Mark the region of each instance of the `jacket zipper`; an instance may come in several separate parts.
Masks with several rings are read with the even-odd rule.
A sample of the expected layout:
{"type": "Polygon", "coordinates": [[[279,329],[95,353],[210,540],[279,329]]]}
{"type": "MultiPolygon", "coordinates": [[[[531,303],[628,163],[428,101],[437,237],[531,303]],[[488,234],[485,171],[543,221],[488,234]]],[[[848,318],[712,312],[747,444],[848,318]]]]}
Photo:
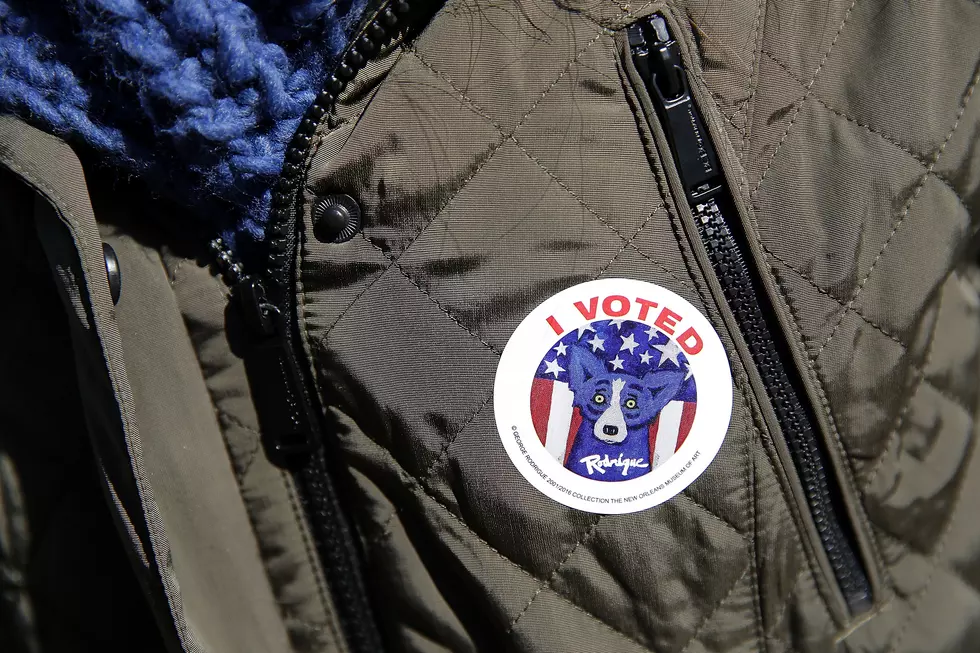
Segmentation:
{"type": "Polygon", "coordinates": [[[683,188],[683,200],[689,205],[702,241],[728,303],[762,379],[804,491],[815,527],[838,585],[852,614],[862,613],[871,606],[871,588],[838,487],[830,479],[828,455],[818,434],[810,407],[803,402],[802,381],[793,365],[787,342],[775,339],[783,334],[756,269],[745,262],[746,241],[731,193],[720,169],[717,154],[699,111],[691,98],[679,47],[662,15],[654,15],[627,27],[631,59],[646,88],[636,90],[647,94],[666,133],[683,188]]]}
{"type": "Polygon", "coordinates": [[[314,133],[333,108],[335,101],[360,70],[398,34],[405,31],[410,7],[409,0],[387,0],[368,18],[302,120],[287,149],[283,171],[274,188],[270,217],[266,232],[266,267],[261,275],[248,274],[221,238],[212,239],[210,247],[216,266],[232,288],[233,299],[240,309],[231,319],[240,320],[249,336],[244,359],[266,454],[273,463],[291,471],[305,511],[318,556],[328,584],[348,648],[354,653],[378,653],[384,646],[371,608],[353,528],[341,505],[335,481],[344,473],[325,436],[337,430],[330,413],[324,410],[314,384],[302,342],[293,296],[296,248],[298,244],[295,209],[299,201],[304,165],[312,147],[314,133]]]}

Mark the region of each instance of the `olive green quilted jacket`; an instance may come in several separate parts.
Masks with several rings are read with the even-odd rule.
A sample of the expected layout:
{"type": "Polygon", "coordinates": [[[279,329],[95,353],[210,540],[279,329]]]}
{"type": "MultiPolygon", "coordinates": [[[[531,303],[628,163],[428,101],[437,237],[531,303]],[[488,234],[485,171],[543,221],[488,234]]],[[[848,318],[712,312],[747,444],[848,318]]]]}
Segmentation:
{"type": "MultiPolygon", "coordinates": [[[[267,263],[232,263],[218,242],[169,230],[177,209],[80,158],[67,145],[10,118],[0,118],[0,265],[5,283],[0,381],[0,646],[4,651],[165,650],[217,653],[398,651],[896,653],[980,651],[980,460],[975,449],[980,398],[980,99],[980,5],[974,0],[451,0],[439,8],[404,0],[370,17],[358,47],[300,128],[279,187],[267,263]],[[502,368],[526,316],[560,292],[600,279],[636,280],[671,292],[707,321],[723,349],[717,386],[731,388],[730,419],[718,452],[684,490],[642,511],[584,510],[539,489],[501,424],[502,368]],[[655,17],[670,32],[701,148],[712,148],[735,262],[690,194],[677,135],[643,69],[636,28],[655,17]],[[762,307],[768,338],[758,339],[751,306],[762,307]],[[240,316],[253,291],[260,311],[240,316]],[[120,274],[107,276],[105,243],[120,274]],[[262,277],[264,267],[281,272],[279,285],[262,277]]],[[[727,411],[723,393],[697,395],[698,414],[727,411]]]]}

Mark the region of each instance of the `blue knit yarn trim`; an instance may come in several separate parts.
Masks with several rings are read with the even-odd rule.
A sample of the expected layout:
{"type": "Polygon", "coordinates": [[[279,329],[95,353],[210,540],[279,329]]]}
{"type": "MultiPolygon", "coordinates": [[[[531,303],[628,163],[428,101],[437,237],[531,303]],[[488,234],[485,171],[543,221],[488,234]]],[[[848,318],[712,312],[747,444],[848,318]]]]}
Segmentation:
{"type": "Polygon", "coordinates": [[[88,145],[114,164],[142,177],[153,190],[174,199],[231,242],[262,239],[271,199],[271,187],[281,171],[287,144],[365,10],[366,0],[0,0],[0,111],[15,114],[66,139],[88,145]]]}

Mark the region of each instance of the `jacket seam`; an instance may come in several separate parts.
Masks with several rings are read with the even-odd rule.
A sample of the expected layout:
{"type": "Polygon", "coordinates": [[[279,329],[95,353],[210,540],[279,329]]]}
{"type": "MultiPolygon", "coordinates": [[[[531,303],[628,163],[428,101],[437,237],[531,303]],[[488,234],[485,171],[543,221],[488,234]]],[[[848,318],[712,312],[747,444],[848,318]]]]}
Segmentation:
{"type": "MultiPolygon", "coordinates": [[[[866,131],[880,138],[903,152],[916,161],[926,170],[929,165],[929,157],[920,153],[913,151],[909,145],[903,143],[897,138],[855,117],[848,114],[833,106],[817,95],[812,94],[813,100],[830,112],[843,119],[860,127],[866,131]]],[[[956,197],[965,210],[969,212],[967,202],[958,189],[953,186],[952,182],[941,173],[934,170],[930,174],[945,185],[956,197]]],[[[785,70],[789,76],[802,86],[805,84],[780,60],[767,51],[763,53],[774,62],[785,70]]]]}
{"type": "MultiPolygon", "coordinates": [[[[764,19],[768,12],[768,1],[760,0],[758,10],[755,29],[753,60],[753,65],[750,80],[750,93],[745,105],[745,128],[742,132],[742,140],[741,149],[744,157],[746,145],[752,136],[752,130],[756,107],[755,101],[760,83],[762,50],[766,35],[766,27],[764,19]]],[[[740,174],[740,181],[744,177],[740,174]]]]}
{"type": "Polygon", "coordinates": [[[505,630],[505,633],[510,634],[524,615],[530,608],[540,594],[546,589],[552,589],[552,585],[565,565],[580,546],[593,537],[604,515],[599,515],[571,548],[565,556],[533,594],[524,607],[510,622],[508,626],[505,630]]]}
{"type": "MultiPolygon", "coordinates": [[[[836,115],[883,139],[922,163],[922,165],[928,165],[925,156],[912,150],[911,146],[857,118],[846,113],[831,105],[815,93],[811,97],[819,104],[836,115]]],[[[805,90],[806,86],[790,68],[787,64],[768,50],[762,50],[763,54],[782,69],[805,90]]]]}
{"type": "MultiPolygon", "coordinates": [[[[412,277],[406,272],[397,259],[388,254],[361,232],[360,235],[373,247],[379,251],[391,263],[385,272],[393,268],[397,271],[429,300],[439,308],[441,312],[466,333],[481,343],[488,349],[499,357],[501,353],[497,347],[488,342],[476,331],[463,323],[437,300],[412,277]]],[[[322,338],[324,344],[331,331],[327,331],[322,338]]],[[[333,324],[332,330],[337,324],[339,320],[333,324]]],[[[347,310],[349,311],[353,304],[347,310]]]]}
{"type": "Polygon", "coordinates": [[[760,652],[768,652],[769,647],[764,637],[764,628],[761,606],[761,583],[759,565],[757,506],[757,488],[755,470],[755,462],[752,453],[758,431],[747,405],[746,388],[742,387],[740,391],[740,399],[745,412],[744,425],[746,432],[746,442],[744,450],[744,463],[746,467],[747,485],[749,492],[749,506],[751,530],[751,537],[749,538],[753,580],[751,584],[751,590],[754,607],[754,620],[760,652]]]}
{"type": "MultiPolygon", "coordinates": [[[[432,502],[463,528],[472,537],[510,566],[516,569],[524,576],[540,585],[547,584],[545,580],[539,578],[524,567],[502,553],[481,536],[459,516],[454,513],[449,507],[404,468],[389,450],[369,437],[369,441],[381,450],[394,466],[408,477],[404,482],[409,490],[432,502]]],[[[635,644],[645,651],[653,653],[649,645],[624,632],[619,630],[556,590],[552,587],[547,587],[555,596],[605,629],[635,644]]]]}
{"type": "Polygon", "coordinates": [[[803,107],[811,95],[813,87],[819,75],[830,56],[844,29],[858,0],[853,0],[846,11],[832,41],[823,56],[809,82],[805,87],[805,94],[796,104],[793,116],[769,158],[765,167],[762,172],[759,180],[750,193],[750,198],[754,198],[772,167],[777,156],[797,121],[803,107]]]}
{"type": "MultiPolygon", "coordinates": [[[[835,301],[841,308],[845,308],[845,302],[826,289],[817,284],[813,279],[786,261],[781,257],[770,250],[764,243],[760,242],[760,245],[765,252],[788,269],[798,275],[811,286],[820,293],[835,301]]],[[[908,345],[902,340],[882,327],[866,316],[857,308],[851,308],[850,310],[865,322],[879,332],[901,346],[904,350],[908,350],[908,345]]]]}
{"type": "Polygon", "coordinates": [[[711,620],[718,611],[738,588],[741,582],[749,573],[752,569],[752,563],[750,560],[746,568],[736,580],[726,593],[714,606],[710,613],[704,617],[696,628],[694,633],[687,641],[679,653],[686,653],[693,644],[697,642],[703,631],[711,622],[711,620]]]}
{"type": "Polygon", "coordinates": [[[343,642],[339,636],[330,617],[332,613],[327,596],[327,589],[325,585],[325,580],[318,571],[316,564],[318,560],[315,555],[307,528],[294,489],[288,479],[287,472],[279,469],[279,476],[286,490],[294,520],[307,557],[307,562],[310,566],[319,599],[325,617],[324,626],[328,628],[335,642],[343,642]]]}
{"type": "MultiPolygon", "coordinates": [[[[559,8],[571,14],[575,14],[580,16],[596,26],[609,31],[618,31],[628,24],[630,20],[644,11],[650,6],[658,3],[654,0],[649,0],[636,9],[629,9],[628,2],[621,4],[615,0],[611,0],[614,5],[623,12],[621,15],[614,19],[609,19],[609,25],[604,24],[594,17],[588,8],[572,9],[568,6],[564,5],[557,1],[555,3],[559,8]]],[[[661,0],[661,3],[666,7],[666,0],[661,0]]]]}
{"type": "Polygon", "coordinates": [[[921,363],[912,365],[916,372],[914,380],[907,391],[906,398],[896,418],[894,427],[890,430],[884,449],[876,458],[863,485],[862,493],[867,494],[875,480],[886,458],[891,451],[894,443],[900,439],[900,432],[910,411],[912,401],[925,380],[926,370],[932,359],[941,317],[941,311],[943,303],[941,292],[937,302],[935,320],[930,331],[929,341],[921,363]]]}
{"type": "MultiPolygon", "coordinates": [[[[864,505],[864,494],[857,486],[853,461],[847,451],[829,402],[816,358],[806,352],[806,362],[810,369],[822,410],[827,419],[830,438],[841,462],[840,471],[836,476],[845,486],[854,501],[846,501],[852,507],[859,523],[866,536],[869,551],[873,558],[875,565],[882,575],[885,583],[893,588],[893,583],[880,551],[880,546],[864,505]]],[[[777,271],[769,264],[769,270],[789,310],[789,325],[793,332],[793,337],[800,342],[804,342],[799,325],[799,321],[793,308],[788,291],[784,286],[777,271]]],[[[760,243],[762,241],[755,229],[755,236],[760,243]]]]}
{"type": "Polygon", "coordinates": [[[701,304],[703,310],[707,310],[702,297],[696,288],[692,288],[692,286],[678,277],[674,273],[661,263],[652,258],[651,256],[638,248],[635,244],[631,244],[630,247],[644,258],[658,267],[681,285],[681,286],[694,289],[698,293],[701,304]]]}
{"type": "MultiPolygon", "coordinates": [[[[894,225],[867,272],[857,285],[847,305],[849,310],[861,294],[866,285],[886,251],[893,238],[909,215],[911,209],[936,165],[937,165],[953,135],[959,126],[963,115],[973,94],[975,88],[980,80],[980,59],[974,66],[974,74],[968,87],[961,99],[960,106],[953,125],[940,146],[934,154],[928,167],[918,182],[914,191],[905,204],[902,214],[894,225]]],[[[844,317],[843,312],[827,339],[817,351],[817,357],[832,340],[838,331],[844,317]]]]}
{"type": "MultiPolygon", "coordinates": [[[[640,251],[633,244],[633,242],[651,221],[656,213],[666,205],[662,202],[658,206],[654,208],[640,226],[629,239],[624,241],[619,249],[609,261],[603,265],[593,278],[595,280],[602,276],[608,269],[625,251],[631,247],[637,251],[640,251]]],[[[655,263],[652,258],[646,257],[651,261],[655,263]]]]}

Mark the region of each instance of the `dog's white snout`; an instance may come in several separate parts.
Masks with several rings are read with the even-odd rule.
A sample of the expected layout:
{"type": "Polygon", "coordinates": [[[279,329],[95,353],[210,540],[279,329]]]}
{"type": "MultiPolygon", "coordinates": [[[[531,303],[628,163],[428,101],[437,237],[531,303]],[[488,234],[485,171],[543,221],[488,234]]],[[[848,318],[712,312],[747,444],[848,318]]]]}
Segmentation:
{"type": "Polygon", "coordinates": [[[624,441],[627,435],[627,428],[621,406],[621,392],[626,383],[621,379],[614,379],[612,385],[612,395],[607,408],[596,421],[593,432],[596,438],[606,443],[615,444],[624,441]]]}

